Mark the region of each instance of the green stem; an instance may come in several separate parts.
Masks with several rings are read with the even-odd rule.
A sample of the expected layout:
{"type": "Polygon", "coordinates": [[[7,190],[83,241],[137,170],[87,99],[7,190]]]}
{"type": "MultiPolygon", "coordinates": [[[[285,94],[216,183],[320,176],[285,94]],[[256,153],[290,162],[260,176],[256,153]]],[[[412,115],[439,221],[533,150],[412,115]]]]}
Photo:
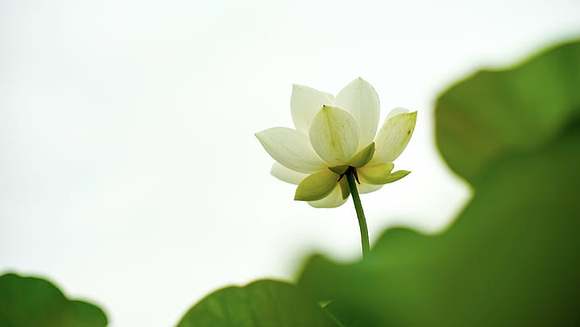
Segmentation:
{"type": "Polygon", "coordinates": [[[359,224],[361,237],[362,248],[363,258],[367,256],[370,252],[370,244],[367,225],[359,195],[356,183],[358,182],[355,180],[356,174],[355,168],[349,167],[346,172],[345,172],[350,190],[354,204],[359,224]]]}

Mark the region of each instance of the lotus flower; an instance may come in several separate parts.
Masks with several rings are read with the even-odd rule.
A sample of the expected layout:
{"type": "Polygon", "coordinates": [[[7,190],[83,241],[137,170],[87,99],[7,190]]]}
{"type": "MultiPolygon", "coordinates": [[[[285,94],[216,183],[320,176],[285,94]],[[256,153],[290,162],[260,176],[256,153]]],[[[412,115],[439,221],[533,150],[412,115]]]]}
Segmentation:
{"type": "Polygon", "coordinates": [[[294,85],[291,98],[291,114],[296,129],[277,127],[258,132],[256,136],[270,156],[276,160],[271,171],[274,176],[284,181],[297,185],[295,200],[307,201],[311,206],[328,208],[341,206],[351,193],[344,174],[349,170],[357,177],[359,193],[368,193],[380,189],[382,185],[397,181],[411,172],[403,170],[392,172],[394,166],[393,162],[403,151],[411,138],[416,122],[416,112],[409,113],[406,109],[396,108],[389,113],[381,129],[377,132],[380,112],[378,95],[372,86],[363,79],[357,78],[340,91],[336,97],[306,86],[294,85]]]}

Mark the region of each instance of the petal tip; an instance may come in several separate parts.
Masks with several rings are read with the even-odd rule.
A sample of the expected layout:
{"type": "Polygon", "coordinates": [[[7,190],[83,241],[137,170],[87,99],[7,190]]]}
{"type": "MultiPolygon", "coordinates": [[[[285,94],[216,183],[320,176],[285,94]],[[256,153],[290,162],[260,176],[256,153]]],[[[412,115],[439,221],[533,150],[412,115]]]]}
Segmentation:
{"type": "Polygon", "coordinates": [[[262,136],[264,131],[260,131],[262,132],[255,132],[254,135],[261,143],[262,141],[262,136]]]}

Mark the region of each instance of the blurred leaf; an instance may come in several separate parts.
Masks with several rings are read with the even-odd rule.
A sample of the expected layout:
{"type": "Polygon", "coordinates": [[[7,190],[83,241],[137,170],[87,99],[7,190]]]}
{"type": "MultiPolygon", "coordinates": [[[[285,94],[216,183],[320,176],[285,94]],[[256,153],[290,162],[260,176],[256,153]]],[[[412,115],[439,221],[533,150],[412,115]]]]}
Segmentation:
{"type": "Polygon", "coordinates": [[[336,320],[340,327],[365,327],[365,325],[360,321],[359,317],[355,314],[350,314],[347,311],[343,310],[339,304],[333,302],[329,302],[324,308],[328,313],[333,316],[336,320]]]}
{"type": "Polygon", "coordinates": [[[108,325],[108,321],[106,316],[102,310],[94,305],[83,301],[69,301],[68,306],[67,314],[66,323],[61,326],[66,327],[95,327],[106,326],[108,325]]]}
{"type": "Polygon", "coordinates": [[[329,314],[325,313],[321,307],[310,299],[299,293],[295,285],[273,280],[259,280],[242,287],[231,286],[217,291],[209,295],[191,308],[180,321],[177,327],[282,327],[286,326],[291,327],[332,327],[337,326],[329,314]]]}
{"type": "Polygon", "coordinates": [[[569,119],[577,119],[580,108],[580,42],[572,42],[548,50],[535,56],[511,69],[498,71],[481,71],[451,87],[438,98],[436,105],[436,133],[437,143],[442,155],[452,169],[473,184],[479,180],[486,169],[502,156],[511,153],[522,151],[528,151],[541,147],[557,138],[562,128],[569,119]]]}
{"type": "Polygon", "coordinates": [[[474,184],[475,196],[448,231],[435,236],[427,236],[402,228],[388,230],[376,244],[368,258],[353,264],[338,264],[319,256],[309,259],[300,278],[298,286],[320,301],[331,300],[336,316],[354,326],[580,326],[580,314],[577,307],[580,302],[580,194],[578,190],[580,183],[580,42],[555,48],[509,71],[479,73],[449,89],[438,101],[437,114],[438,141],[445,158],[452,168],[474,184]]]}
{"type": "Polygon", "coordinates": [[[59,289],[48,281],[43,279],[30,277],[23,277],[10,273],[0,276],[0,326],[11,327],[106,327],[108,323],[105,313],[100,308],[85,302],[67,299],[59,289]]]}
{"type": "Polygon", "coordinates": [[[453,226],[442,235],[428,237],[406,229],[394,229],[387,231],[374,248],[370,258],[352,265],[338,265],[320,257],[315,257],[308,263],[299,283],[302,288],[310,290],[318,300],[334,300],[338,311],[343,311],[346,316],[358,318],[363,326],[572,326],[580,323],[580,316],[577,306],[580,301],[580,236],[580,207],[578,199],[578,183],[580,179],[580,133],[576,133],[559,146],[536,154],[511,158],[497,165],[495,174],[489,176],[476,192],[476,196],[453,226]]]}

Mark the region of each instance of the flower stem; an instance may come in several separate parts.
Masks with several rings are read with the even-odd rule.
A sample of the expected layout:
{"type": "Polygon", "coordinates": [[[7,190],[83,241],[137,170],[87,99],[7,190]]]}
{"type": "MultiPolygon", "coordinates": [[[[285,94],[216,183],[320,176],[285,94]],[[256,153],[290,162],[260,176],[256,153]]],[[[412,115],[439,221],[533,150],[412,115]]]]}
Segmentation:
{"type": "Polygon", "coordinates": [[[357,179],[355,168],[349,167],[346,172],[345,172],[350,190],[354,204],[360,228],[362,248],[363,258],[367,256],[370,252],[370,244],[367,225],[366,220],[360,199],[357,187],[355,178],[357,179]]]}

